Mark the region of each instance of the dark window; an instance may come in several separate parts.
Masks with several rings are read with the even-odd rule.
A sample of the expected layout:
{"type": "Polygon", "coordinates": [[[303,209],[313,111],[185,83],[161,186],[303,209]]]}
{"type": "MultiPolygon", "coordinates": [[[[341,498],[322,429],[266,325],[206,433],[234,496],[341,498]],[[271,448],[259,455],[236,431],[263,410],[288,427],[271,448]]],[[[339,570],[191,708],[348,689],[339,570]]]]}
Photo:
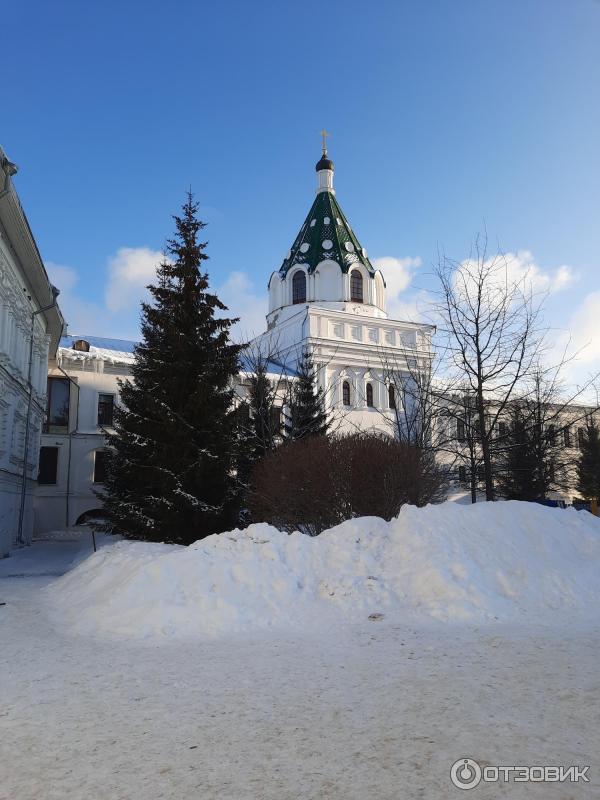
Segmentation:
{"type": "Polygon", "coordinates": [[[103,427],[111,427],[113,424],[114,395],[110,394],[99,394],[98,405],[98,426],[103,427]]]}
{"type": "Polygon", "coordinates": [[[388,398],[389,408],[391,409],[395,409],[396,407],[395,388],[394,386],[389,386],[388,391],[388,398]]]}
{"type": "Polygon", "coordinates": [[[301,271],[297,271],[293,276],[292,282],[293,298],[293,302],[294,304],[306,302],[306,277],[305,273],[301,271]]]}
{"type": "Polygon", "coordinates": [[[461,482],[466,482],[466,470],[465,466],[459,466],[458,471],[458,475],[460,483],[461,482]]]}
{"type": "Polygon", "coordinates": [[[352,270],[350,277],[351,299],[354,302],[363,303],[363,278],[361,274],[358,270],[352,270]]]}
{"type": "Polygon", "coordinates": [[[457,422],[457,439],[459,442],[463,442],[466,440],[465,429],[465,425],[464,421],[459,419],[457,422]]]}
{"type": "Polygon", "coordinates": [[[39,464],[38,483],[42,485],[55,485],[57,481],[58,447],[51,447],[43,446],[40,450],[39,464]]]}
{"type": "Polygon", "coordinates": [[[571,430],[568,426],[563,429],[564,441],[565,448],[566,447],[571,447],[571,430]]]}
{"type": "Polygon", "coordinates": [[[350,385],[348,381],[344,381],[342,386],[343,394],[343,404],[346,406],[350,406],[350,402],[351,398],[350,393],[350,385]]]}
{"type": "Polygon", "coordinates": [[[94,475],[93,479],[95,483],[104,483],[106,475],[106,450],[96,450],[94,456],[94,475]]]}
{"type": "Polygon", "coordinates": [[[281,415],[281,407],[275,406],[271,406],[269,412],[271,433],[274,435],[280,435],[282,426],[281,415]]]}
{"type": "Polygon", "coordinates": [[[235,413],[237,425],[241,428],[247,428],[249,424],[250,420],[250,408],[247,402],[241,402],[237,408],[235,413]]]}
{"type": "Polygon", "coordinates": [[[69,421],[70,383],[67,378],[61,378],[49,377],[47,387],[47,415],[46,422],[44,426],[44,432],[55,433],[67,433],[69,421]]]}
{"type": "Polygon", "coordinates": [[[485,479],[485,469],[482,465],[477,468],[477,480],[483,482],[485,479]]]}
{"type": "Polygon", "coordinates": [[[548,435],[548,439],[551,444],[554,444],[556,440],[556,431],[555,426],[554,424],[550,424],[547,431],[548,435]]]}
{"type": "Polygon", "coordinates": [[[366,384],[366,402],[368,407],[372,407],[374,406],[373,395],[373,387],[371,383],[366,384]]]}
{"type": "Polygon", "coordinates": [[[498,424],[498,432],[500,437],[502,437],[506,436],[507,432],[507,426],[506,422],[500,421],[498,424]]]}
{"type": "Polygon", "coordinates": [[[585,445],[585,429],[581,427],[580,426],[577,430],[578,444],[579,449],[583,449],[585,445]]]}

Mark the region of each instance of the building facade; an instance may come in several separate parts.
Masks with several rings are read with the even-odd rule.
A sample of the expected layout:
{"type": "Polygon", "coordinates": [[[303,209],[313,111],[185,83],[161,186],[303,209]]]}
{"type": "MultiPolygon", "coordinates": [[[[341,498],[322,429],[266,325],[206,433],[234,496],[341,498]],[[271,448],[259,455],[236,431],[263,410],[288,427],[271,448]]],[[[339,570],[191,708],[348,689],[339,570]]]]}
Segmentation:
{"type": "Polygon", "coordinates": [[[40,440],[45,416],[48,357],[55,354],[62,331],[63,321],[56,299],[58,292],[50,283],[38,249],[12,181],[17,169],[0,147],[0,557],[8,555],[11,549],[30,542],[33,528],[33,498],[36,481],[40,440]]]}
{"type": "Polygon", "coordinates": [[[119,401],[118,380],[129,378],[133,357],[134,342],[85,336],[66,336],[61,339],[55,358],[51,359],[48,372],[48,392],[47,411],[41,441],[38,481],[34,503],[36,535],[78,524],[102,508],[102,502],[95,493],[101,488],[104,477],[104,463],[105,433],[112,430],[114,409],[119,401]]]}

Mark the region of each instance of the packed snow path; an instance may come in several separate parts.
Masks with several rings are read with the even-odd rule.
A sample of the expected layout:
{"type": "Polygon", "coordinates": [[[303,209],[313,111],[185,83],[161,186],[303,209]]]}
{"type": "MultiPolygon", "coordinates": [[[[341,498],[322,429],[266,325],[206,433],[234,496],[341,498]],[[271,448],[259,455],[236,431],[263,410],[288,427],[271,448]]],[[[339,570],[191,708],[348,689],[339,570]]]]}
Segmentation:
{"type": "MultiPolygon", "coordinates": [[[[585,799],[600,797],[599,631],[588,622],[585,627],[441,626],[406,627],[384,619],[338,629],[337,636],[317,637],[305,631],[286,638],[267,633],[208,640],[132,641],[69,635],[48,620],[44,587],[54,579],[35,570],[35,547],[27,551],[27,571],[16,558],[0,564],[0,574],[38,572],[38,576],[0,579],[1,692],[0,699],[0,799],[5,800],[355,800],[447,799],[453,797],[585,799]],[[483,785],[463,794],[449,783],[450,764],[465,755],[487,764],[591,764],[590,784],[483,785]]],[[[65,551],[64,566],[75,557],[68,544],[54,544],[65,551]]],[[[53,555],[53,573],[62,561],[53,555]]]]}

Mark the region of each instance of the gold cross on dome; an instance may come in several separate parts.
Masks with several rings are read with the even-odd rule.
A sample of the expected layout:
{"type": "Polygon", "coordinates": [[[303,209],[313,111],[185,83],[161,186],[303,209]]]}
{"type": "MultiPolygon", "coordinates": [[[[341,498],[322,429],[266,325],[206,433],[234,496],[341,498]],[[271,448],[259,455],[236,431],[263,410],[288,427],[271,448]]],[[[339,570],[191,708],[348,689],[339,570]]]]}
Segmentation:
{"type": "Polygon", "coordinates": [[[327,155],[327,141],[326,141],[328,136],[331,136],[330,132],[329,134],[324,128],[321,132],[322,140],[322,151],[324,156],[327,155]]]}

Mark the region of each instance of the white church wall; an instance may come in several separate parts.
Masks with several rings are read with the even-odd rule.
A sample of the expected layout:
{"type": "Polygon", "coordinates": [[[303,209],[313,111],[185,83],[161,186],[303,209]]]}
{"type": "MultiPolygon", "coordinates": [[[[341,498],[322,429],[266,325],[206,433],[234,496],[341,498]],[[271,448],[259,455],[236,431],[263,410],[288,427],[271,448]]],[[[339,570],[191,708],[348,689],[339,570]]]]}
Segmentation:
{"type": "Polygon", "coordinates": [[[335,261],[327,260],[320,263],[315,271],[316,285],[316,299],[323,301],[344,301],[343,275],[338,264],[335,261]]]}

